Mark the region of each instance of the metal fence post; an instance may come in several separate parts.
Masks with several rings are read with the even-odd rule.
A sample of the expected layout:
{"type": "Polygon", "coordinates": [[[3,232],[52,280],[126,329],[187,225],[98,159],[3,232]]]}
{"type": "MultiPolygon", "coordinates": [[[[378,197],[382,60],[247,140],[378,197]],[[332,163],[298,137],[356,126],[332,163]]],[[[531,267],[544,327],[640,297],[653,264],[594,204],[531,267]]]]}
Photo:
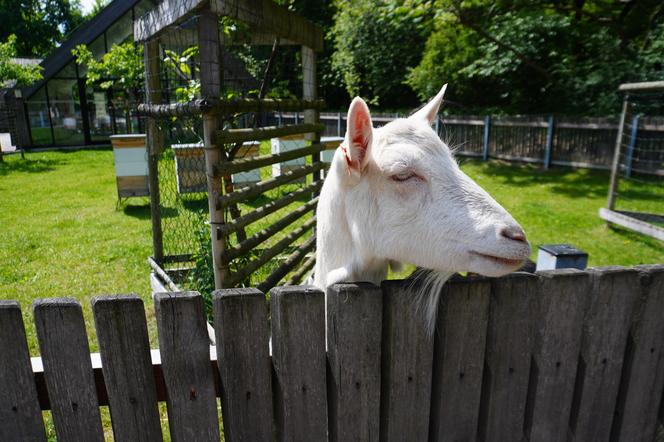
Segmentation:
{"type": "Polygon", "coordinates": [[[299,124],[299,112],[297,111],[295,111],[294,116],[294,124],[299,124]]]}
{"type": "Polygon", "coordinates": [[[342,135],[342,113],[340,112],[338,112],[337,119],[337,131],[338,137],[341,137],[342,135]]]}
{"type": "Polygon", "coordinates": [[[549,116],[548,122],[545,151],[544,162],[544,168],[549,169],[551,161],[552,149],[553,142],[554,120],[554,116],[549,116]]]}
{"type": "Polygon", "coordinates": [[[633,155],[636,143],[636,139],[638,130],[639,116],[635,115],[632,119],[632,125],[631,129],[629,142],[626,154],[625,171],[625,177],[628,178],[631,176],[633,157],[633,155]]]}
{"type": "Polygon", "coordinates": [[[491,118],[488,114],[485,118],[484,125],[484,131],[483,154],[483,161],[487,161],[489,156],[489,149],[491,118]]]}
{"type": "Polygon", "coordinates": [[[437,114],[436,116],[435,123],[435,130],[436,134],[440,137],[440,130],[439,132],[440,126],[440,118],[437,114]]]}
{"type": "Polygon", "coordinates": [[[282,126],[283,122],[282,124],[282,117],[283,119],[282,113],[280,110],[278,113],[277,119],[278,117],[278,126],[282,126]]]}

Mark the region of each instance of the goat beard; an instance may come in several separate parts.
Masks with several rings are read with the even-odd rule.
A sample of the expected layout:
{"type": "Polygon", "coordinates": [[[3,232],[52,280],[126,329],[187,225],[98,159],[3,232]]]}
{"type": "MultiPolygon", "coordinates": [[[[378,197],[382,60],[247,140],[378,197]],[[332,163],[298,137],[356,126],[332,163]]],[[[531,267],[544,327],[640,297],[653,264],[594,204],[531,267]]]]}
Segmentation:
{"type": "Polygon", "coordinates": [[[454,273],[445,273],[427,269],[417,268],[409,278],[411,282],[409,286],[409,290],[413,295],[413,301],[416,314],[421,317],[425,325],[428,336],[432,337],[435,331],[440,300],[443,286],[454,273]]]}

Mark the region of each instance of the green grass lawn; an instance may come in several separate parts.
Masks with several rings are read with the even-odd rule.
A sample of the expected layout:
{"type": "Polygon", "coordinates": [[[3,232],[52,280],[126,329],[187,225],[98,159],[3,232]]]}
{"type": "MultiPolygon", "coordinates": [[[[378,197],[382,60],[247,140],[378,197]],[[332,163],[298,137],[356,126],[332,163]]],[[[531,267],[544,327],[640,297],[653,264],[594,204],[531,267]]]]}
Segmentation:
{"type": "MultiPolygon", "coordinates": [[[[156,348],[157,342],[146,259],[151,253],[150,213],[147,199],[134,199],[118,211],[112,150],[29,153],[24,161],[17,155],[6,156],[0,166],[0,298],[18,300],[23,310],[31,355],[39,353],[31,312],[32,300],[39,297],[74,297],[82,303],[92,351],[97,349],[89,300],[95,295],[135,293],[145,301],[151,344],[156,348]]],[[[609,229],[597,215],[598,209],[604,205],[609,178],[606,172],[562,169],[543,171],[533,166],[519,166],[498,162],[484,163],[461,159],[462,168],[512,213],[525,229],[533,246],[533,260],[539,243],[570,243],[588,252],[590,266],[664,263],[664,243],[620,229],[609,229]]],[[[661,179],[652,181],[631,180],[621,184],[618,209],[664,213],[664,187],[661,179]]],[[[105,429],[109,428],[106,410],[105,429]]]]}
{"type": "MultiPolygon", "coordinates": [[[[626,230],[609,228],[597,215],[599,208],[606,206],[609,173],[584,169],[574,170],[561,168],[544,171],[535,166],[518,166],[496,161],[486,163],[462,160],[461,165],[463,170],[505,207],[524,228],[533,247],[532,260],[536,259],[537,245],[557,243],[569,243],[589,253],[589,266],[623,265],[627,266],[650,263],[664,263],[664,243],[626,230]]],[[[649,179],[639,178],[632,180],[621,180],[616,208],[620,210],[629,210],[664,214],[664,178],[649,179]]]]}
{"type": "MultiPolygon", "coordinates": [[[[30,315],[32,298],[70,296],[81,301],[88,327],[93,330],[89,301],[95,294],[136,293],[150,305],[149,269],[145,260],[152,252],[148,200],[144,198],[132,200],[120,210],[116,209],[116,195],[112,151],[101,150],[31,153],[22,161],[18,155],[6,156],[6,162],[0,165],[0,226],[0,292],[3,299],[19,299],[24,312],[31,354],[39,353],[30,315]]],[[[605,204],[608,173],[585,170],[556,169],[544,172],[533,166],[517,166],[499,162],[484,163],[461,159],[462,168],[512,213],[525,229],[533,246],[533,260],[539,243],[570,243],[590,253],[589,265],[629,265],[664,262],[664,244],[621,229],[610,229],[597,217],[597,210],[605,204]]],[[[623,181],[619,203],[621,209],[664,213],[664,188],[660,179],[650,182],[637,180],[623,181]]],[[[152,318],[152,307],[147,306],[151,343],[157,343],[152,318]]],[[[94,336],[90,346],[96,351],[94,336]]]]}

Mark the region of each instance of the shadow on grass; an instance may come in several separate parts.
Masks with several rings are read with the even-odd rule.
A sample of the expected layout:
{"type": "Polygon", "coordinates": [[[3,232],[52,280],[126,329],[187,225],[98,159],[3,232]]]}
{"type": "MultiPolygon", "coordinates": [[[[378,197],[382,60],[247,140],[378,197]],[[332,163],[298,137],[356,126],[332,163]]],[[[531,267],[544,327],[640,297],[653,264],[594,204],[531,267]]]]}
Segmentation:
{"type": "MultiPolygon", "coordinates": [[[[141,220],[150,219],[151,217],[150,204],[146,204],[144,205],[127,205],[123,207],[123,211],[125,215],[133,217],[141,220]]],[[[168,207],[161,207],[161,218],[170,218],[178,216],[178,210],[174,208],[168,207]]]]}
{"type": "Polygon", "coordinates": [[[0,164],[0,176],[5,176],[11,173],[38,173],[52,171],[57,167],[68,163],[62,160],[46,159],[30,160],[32,159],[21,159],[9,161],[6,160],[0,164]]]}
{"type": "MultiPolygon", "coordinates": [[[[531,165],[517,165],[495,160],[485,163],[480,163],[470,160],[461,163],[479,165],[483,174],[494,177],[499,183],[526,189],[528,186],[539,185],[548,185],[551,192],[563,195],[570,198],[589,198],[594,199],[607,197],[610,178],[610,172],[584,169],[556,168],[545,170],[540,167],[531,165]]],[[[619,187],[621,197],[637,200],[660,201],[662,197],[648,188],[659,185],[656,178],[635,186],[633,181],[631,188],[619,187]]]]}
{"type": "Polygon", "coordinates": [[[630,230],[619,226],[613,225],[609,225],[608,228],[614,233],[627,240],[631,241],[636,242],[656,252],[662,253],[662,243],[658,240],[639,233],[634,232],[630,230]]]}

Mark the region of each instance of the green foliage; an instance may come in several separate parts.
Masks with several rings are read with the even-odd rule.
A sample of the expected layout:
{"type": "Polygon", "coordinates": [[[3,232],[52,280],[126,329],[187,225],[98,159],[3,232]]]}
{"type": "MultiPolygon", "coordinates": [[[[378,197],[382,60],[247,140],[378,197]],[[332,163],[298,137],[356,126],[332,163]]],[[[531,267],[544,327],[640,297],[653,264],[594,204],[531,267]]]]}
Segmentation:
{"type": "Polygon", "coordinates": [[[114,45],[111,50],[104,54],[100,60],[95,59],[91,51],[84,45],[78,45],[72,52],[79,65],[87,66],[87,84],[95,85],[105,90],[112,89],[116,98],[121,104],[127,114],[127,131],[131,133],[132,129],[131,119],[129,113],[133,102],[138,102],[144,78],[143,53],[143,46],[135,46],[132,41],[114,45]]]}
{"type": "Polygon", "coordinates": [[[341,78],[347,91],[351,96],[360,95],[371,103],[389,106],[402,106],[414,100],[413,91],[403,83],[409,68],[417,64],[422,54],[425,40],[431,24],[432,14],[431,2],[420,0],[385,0],[378,2],[367,0],[356,1],[344,0],[337,0],[335,4],[337,11],[334,24],[330,31],[334,43],[335,51],[332,57],[332,67],[341,78]]]}
{"type": "Polygon", "coordinates": [[[472,1],[438,0],[434,30],[429,36],[421,62],[409,73],[408,82],[421,98],[428,98],[444,82],[451,82],[448,98],[463,105],[457,112],[496,111],[507,113],[553,113],[599,115],[615,114],[619,109],[618,85],[623,82],[661,79],[664,74],[661,61],[664,40],[662,8],[660,2],[646,1],[637,4],[623,4],[601,0],[581,2],[565,1],[549,1],[541,2],[476,0],[472,1]]]}
{"type": "Polygon", "coordinates": [[[212,293],[215,289],[214,282],[214,270],[211,247],[210,230],[206,217],[202,215],[199,224],[200,228],[196,231],[196,236],[198,243],[198,249],[194,254],[194,266],[190,271],[188,275],[187,285],[194,288],[196,291],[200,292],[205,304],[208,319],[212,320],[212,293]]]}
{"type": "Polygon", "coordinates": [[[166,49],[163,61],[163,65],[168,69],[175,74],[181,85],[175,88],[176,98],[179,102],[184,102],[192,100],[200,96],[200,90],[201,86],[199,78],[200,66],[193,61],[199,54],[199,46],[193,46],[186,49],[180,54],[176,53],[175,51],[166,49]]]}
{"type": "Polygon", "coordinates": [[[95,16],[111,2],[111,0],[94,0],[91,11],[84,17],[87,19],[89,19],[95,16]]]}
{"type": "Polygon", "coordinates": [[[56,47],[61,44],[69,33],[82,23],[84,19],[80,10],[79,0],[0,0],[0,41],[4,41],[12,34],[17,35],[17,51],[20,56],[27,57],[45,57],[56,47]]]}
{"type": "Polygon", "coordinates": [[[96,60],[89,49],[84,45],[78,45],[71,53],[76,57],[78,64],[87,66],[87,83],[96,85],[105,90],[112,88],[120,94],[130,94],[132,98],[136,97],[143,83],[144,74],[143,59],[143,49],[141,45],[135,46],[132,41],[114,45],[100,60],[96,60]]]}
{"type": "Polygon", "coordinates": [[[24,86],[29,85],[41,79],[41,66],[37,65],[22,65],[12,62],[12,58],[16,57],[16,35],[10,35],[4,43],[0,42],[0,87],[7,82],[14,82],[19,86],[24,86]]]}

